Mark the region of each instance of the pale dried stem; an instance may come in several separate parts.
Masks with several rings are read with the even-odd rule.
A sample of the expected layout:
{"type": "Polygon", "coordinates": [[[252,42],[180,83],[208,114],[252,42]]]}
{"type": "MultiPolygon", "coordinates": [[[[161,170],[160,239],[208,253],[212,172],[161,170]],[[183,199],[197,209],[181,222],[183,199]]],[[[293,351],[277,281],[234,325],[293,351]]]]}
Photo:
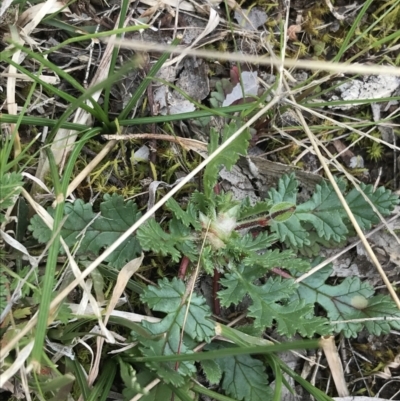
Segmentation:
{"type": "MultiPolygon", "coordinates": [[[[150,48],[154,51],[165,52],[170,52],[176,54],[182,54],[214,59],[221,60],[227,60],[239,62],[253,63],[263,65],[272,65],[278,67],[282,65],[282,60],[271,57],[264,57],[248,55],[243,55],[239,53],[234,53],[200,50],[188,50],[185,48],[168,46],[153,42],[147,42],[135,40],[125,40],[115,39],[114,44],[124,48],[146,51],[150,48]]],[[[283,67],[292,67],[302,69],[307,69],[315,71],[329,71],[335,73],[370,75],[372,74],[379,75],[389,75],[400,76],[400,68],[388,66],[336,63],[314,60],[296,60],[286,59],[283,61],[283,67]]],[[[109,41],[106,38],[102,40],[109,41]]]]}
{"type": "MultiPolygon", "coordinates": [[[[115,145],[117,144],[117,140],[112,140],[106,144],[103,148],[90,162],[84,169],[80,171],[80,172],[69,185],[66,192],[66,199],[78,186],[93,170],[110,152],[115,145]]],[[[56,205],[57,201],[55,200],[52,205],[53,209],[56,205]]]]}
{"type": "Polygon", "coordinates": [[[341,361],[339,357],[337,348],[334,341],[334,336],[330,336],[328,337],[322,337],[320,340],[320,344],[323,349],[334,380],[337,391],[340,397],[345,397],[349,395],[349,393],[346,382],[344,376],[343,367],[341,361]]]}

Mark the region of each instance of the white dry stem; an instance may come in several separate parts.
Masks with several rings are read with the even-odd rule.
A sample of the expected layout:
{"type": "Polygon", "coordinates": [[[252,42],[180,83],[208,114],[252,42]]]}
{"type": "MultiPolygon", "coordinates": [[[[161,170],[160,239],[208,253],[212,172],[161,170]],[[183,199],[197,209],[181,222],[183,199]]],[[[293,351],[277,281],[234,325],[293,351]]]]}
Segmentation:
{"type": "MultiPolygon", "coordinates": [[[[181,47],[173,47],[153,42],[149,42],[134,40],[115,39],[114,44],[124,48],[145,51],[150,48],[154,51],[165,52],[169,52],[175,54],[185,53],[185,55],[189,55],[219,60],[226,60],[240,62],[253,63],[262,65],[275,66],[279,67],[282,63],[279,59],[272,57],[264,57],[225,52],[212,51],[191,49],[191,50],[181,47]]],[[[391,75],[400,76],[400,68],[398,67],[358,64],[337,63],[315,60],[299,60],[285,59],[283,62],[284,67],[292,67],[300,69],[307,69],[315,71],[329,71],[335,73],[355,74],[364,75],[391,75]]],[[[101,39],[107,42],[110,40],[105,38],[101,39]]]]}
{"type": "MultiPolygon", "coordinates": [[[[110,152],[113,148],[116,145],[117,141],[113,140],[106,144],[98,154],[86,165],[84,169],[80,171],[80,172],[69,185],[66,192],[66,199],[79,185],[94,169],[110,152]]],[[[55,199],[51,207],[55,207],[57,203],[55,199]]]]}
{"type": "MultiPolygon", "coordinates": [[[[32,82],[34,82],[34,79],[24,74],[20,73],[0,73],[0,77],[13,78],[17,79],[21,81],[32,82]]],[[[38,74],[37,78],[44,82],[49,84],[52,85],[57,85],[61,82],[58,76],[54,77],[55,76],[39,75],[38,74]]]]}
{"type": "MultiPolygon", "coordinates": [[[[360,130],[340,121],[334,119],[328,116],[318,112],[315,110],[308,109],[308,108],[297,103],[293,100],[287,99],[283,99],[287,104],[291,105],[295,108],[311,113],[315,116],[328,121],[346,130],[348,130],[362,136],[379,143],[383,144],[388,147],[392,149],[400,151],[400,147],[394,145],[388,142],[376,137],[370,135],[360,130]]],[[[400,74],[400,67],[399,72],[400,74]]]]}
{"type": "Polygon", "coordinates": [[[147,5],[151,6],[155,6],[158,8],[160,7],[160,3],[162,3],[175,8],[178,8],[185,11],[194,12],[196,11],[196,9],[190,2],[183,0],[185,1],[175,0],[161,0],[163,1],[157,0],[141,0],[140,2],[147,5]]]}
{"type": "Polygon", "coordinates": [[[319,342],[324,352],[333,377],[338,394],[342,397],[350,395],[345,381],[342,363],[339,357],[337,348],[334,341],[334,336],[329,336],[327,337],[322,337],[319,342]]]}
{"type": "MultiPolygon", "coordinates": [[[[104,327],[106,326],[110,317],[112,312],[116,306],[119,299],[125,289],[128,282],[134,273],[138,270],[142,263],[144,256],[143,252],[141,256],[130,261],[122,268],[118,275],[116,283],[114,287],[111,299],[107,308],[103,323],[104,327]]],[[[104,343],[104,337],[97,337],[96,357],[93,365],[89,373],[88,380],[88,385],[91,386],[97,378],[102,355],[102,350],[104,343]]]]}
{"type": "Polygon", "coordinates": [[[4,14],[6,10],[10,7],[13,1],[14,0],[4,0],[0,8],[0,17],[4,14]]]}
{"type": "MultiPolygon", "coordinates": [[[[351,249],[360,244],[363,240],[359,239],[343,249],[338,253],[326,259],[322,262],[310,270],[306,273],[296,279],[295,282],[298,283],[304,280],[313,274],[332,262],[338,258],[342,255],[346,253],[351,249]]],[[[396,214],[396,215],[390,218],[389,220],[385,221],[385,224],[382,223],[364,236],[367,238],[378,232],[384,228],[382,227],[388,226],[392,222],[400,218],[400,214],[396,214]]]]}
{"type": "Polygon", "coordinates": [[[110,140],[121,140],[144,139],[153,139],[165,141],[169,141],[177,144],[184,148],[187,151],[191,150],[199,154],[205,158],[205,154],[207,153],[207,143],[198,140],[176,136],[162,134],[144,133],[139,134],[117,134],[103,135],[103,138],[110,140]]]}
{"type": "MultiPolygon", "coordinates": [[[[154,317],[125,311],[115,310],[110,311],[110,316],[113,316],[123,318],[132,322],[137,322],[139,323],[143,321],[147,321],[153,323],[159,322],[161,319],[154,317]]],[[[80,304],[66,303],[65,305],[71,310],[72,314],[78,316],[94,316],[93,308],[89,305],[82,311],[80,311],[80,304]]],[[[101,314],[105,308],[100,307],[101,314]]]]}
{"type": "Polygon", "coordinates": [[[33,348],[34,344],[34,340],[32,340],[21,350],[19,351],[17,356],[11,366],[5,371],[0,375],[0,388],[4,387],[4,384],[14,376],[22,367],[29,356],[33,348]]]}
{"type": "Polygon", "coordinates": [[[164,63],[163,67],[167,67],[175,64],[180,62],[188,53],[192,48],[194,48],[199,41],[213,31],[218,25],[220,20],[218,15],[216,11],[212,8],[211,8],[208,22],[205,28],[199,36],[194,40],[192,44],[183,51],[180,55],[169,61],[165,63],[164,63]]]}
{"type": "Polygon", "coordinates": [[[204,250],[204,247],[207,239],[207,235],[210,228],[211,223],[211,219],[207,226],[204,238],[201,247],[196,268],[189,280],[186,291],[183,297],[181,303],[185,303],[187,297],[187,303],[183,321],[181,331],[180,339],[179,344],[181,345],[183,342],[184,330],[189,312],[190,305],[195,286],[200,270],[201,264],[201,256],[204,250]]]}
{"type": "MultiPolygon", "coordinates": [[[[148,392],[158,384],[160,383],[160,379],[155,379],[147,385],[147,386],[143,389],[148,392]]],[[[137,401],[141,399],[139,398],[142,398],[144,394],[137,394],[137,395],[133,397],[130,401],[137,401]]]]}

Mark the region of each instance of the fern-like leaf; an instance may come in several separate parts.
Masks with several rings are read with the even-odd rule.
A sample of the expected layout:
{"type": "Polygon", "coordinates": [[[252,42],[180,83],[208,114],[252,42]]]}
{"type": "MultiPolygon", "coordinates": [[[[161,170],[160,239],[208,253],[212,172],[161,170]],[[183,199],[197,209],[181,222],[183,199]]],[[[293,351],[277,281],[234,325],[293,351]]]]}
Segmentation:
{"type": "MultiPolygon", "coordinates": [[[[248,355],[241,355],[233,357],[217,358],[214,361],[218,366],[223,376],[221,386],[228,395],[239,401],[265,401],[272,400],[273,391],[268,384],[268,379],[262,362],[248,355]]],[[[212,344],[211,346],[207,346],[207,350],[224,348],[223,344],[212,344]]]]}
{"type": "Polygon", "coordinates": [[[331,267],[327,266],[322,269],[311,276],[300,282],[294,297],[299,300],[306,299],[308,303],[317,303],[325,309],[331,321],[339,321],[344,322],[335,324],[335,332],[342,332],[347,337],[356,337],[359,332],[365,327],[369,330],[371,334],[379,335],[383,333],[387,333],[391,328],[398,329],[400,326],[400,312],[388,297],[380,296],[373,296],[374,290],[372,286],[367,282],[363,282],[357,277],[348,277],[341,283],[335,287],[324,283],[332,272],[331,267]],[[391,319],[385,320],[385,317],[391,319]],[[361,321],[365,318],[365,322],[361,321]]]}
{"type": "MultiPolygon", "coordinates": [[[[100,213],[94,213],[91,204],[78,200],[72,204],[65,204],[65,213],[68,217],[65,222],[61,230],[61,235],[69,247],[73,247],[79,244],[76,254],[92,253],[96,255],[104,248],[115,241],[129,228],[137,221],[141,214],[138,210],[136,204],[131,201],[125,202],[122,197],[114,194],[113,196],[105,195],[104,200],[100,205],[100,213]]],[[[140,254],[141,249],[136,237],[132,236],[125,241],[105,260],[110,263],[116,268],[120,268],[140,254]]],[[[31,220],[31,224],[28,228],[33,232],[33,236],[42,243],[46,243],[50,240],[51,232],[39,216],[35,215],[31,220]]],[[[53,216],[54,209],[49,208],[48,211],[53,216]]]]}
{"type": "MultiPolygon", "coordinates": [[[[365,200],[363,195],[354,187],[345,198],[356,219],[362,230],[369,230],[373,224],[379,223],[379,216],[374,211],[369,203],[365,200]]],[[[383,216],[387,215],[392,211],[394,206],[399,203],[399,197],[384,187],[379,187],[374,191],[372,185],[366,185],[361,183],[360,188],[372,203],[383,216]]],[[[347,219],[347,215],[343,217],[347,219]]]]}
{"type": "MultiPolygon", "coordinates": [[[[270,225],[273,231],[277,233],[280,240],[296,250],[304,248],[306,253],[317,253],[319,249],[319,244],[336,246],[344,241],[352,228],[345,212],[331,184],[324,182],[317,186],[311,200],[296,206],[297,182],[293,174],[282,177],[279,181],[278,190],[271,189],[269,195],[274,204],[270,212],[272,219],[270,225]],[[286,201],[288,205],[293,204],[293,213],[283,219],[278,212],[276,217],[271,214],[275,207],[286,201]]],[[[371,225],[378,222],[378,218],[369,204],[357,190],[353,189],[346,195],[346,200],[353,213],[356,217],[362,229],[369,229],[371,225]]],[[[373,186],[360,185],[366,195],[384,217],[388,215],[399,202],[399,197],[382,187],[373,192],[373,186]]],[[[343,193],[347,190],[343,181],[338,181],[339,188],[343,193]]]]}
{"type": "MultiPolygon", "coordinates": [[[[205,341],[209,342],[215,334],[214,323],[210,320],[211,312],[208,307],[204,298],[197,295],[193,294],[188,305],[188,298],[184,300],[185,294],[185,284],[180,280],[175,278],[170,282],[165,278],[158,281],[158,287],[152,286],[148,286],[141,296],[142,301],[148,304],[153,310],[166,313],[168,314],[158,323],[142,322],[143,327],[147,330],[149,334],[148,338],[140,336],[141,346],[140,348],[144,356],[163,355],[170,355],[178,353],[189,353],[191,349],[186,345],[185,336],[181,344],[180,340],[182,329],[186,335],[197,341],[205,341]],[[184,320],[187,312],[186,321],[184,320]],[[189,309],[186,313],[187,306],[189,309]]],[[[183,378],[179,379],[175,371],[175,364],[150,364],[147,365],[156,371],[158,375],[166,381],[179,386],[183,384],[183,378]]],[[[178,371],[182,376],[191,376],[196,370],[192,362],[181,362],[178,371]]]]}
{"type": "MultiPolygon", "coordinates": [[[[223,165],[229,171],[236,163],[240,155],[246,155],[249,142],[251,137],[248,129],[246,129],[228,147],[209,163],[205,169],[203,178],[204,184],[204,193],[210,199],[213,188],[217,181],[219,170],[223,165]]],[[[215,129],[211,129],[210,134],[210,141],[208,149],[209,155],[219,147],[219,134],[215,129]]],[[[237,131],[238,127],[235,122],[231,122],[230,124],[225,126],[222,134],[221,143],[223,143],[227,140],[237,131]]]]}

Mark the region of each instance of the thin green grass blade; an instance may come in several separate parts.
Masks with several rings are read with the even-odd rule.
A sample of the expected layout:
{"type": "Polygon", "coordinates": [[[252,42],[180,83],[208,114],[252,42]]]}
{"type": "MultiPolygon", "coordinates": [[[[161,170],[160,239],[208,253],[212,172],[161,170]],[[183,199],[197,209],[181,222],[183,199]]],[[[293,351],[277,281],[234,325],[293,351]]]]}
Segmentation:
{"type": "MultiPolygon", "coordinates": [[[[54,120],[41,117],[31,116],[22,116],[20,125],[46,126],[52,128],[57,124],[57,120],[54,120]]],[[[87,125],[79,124],[68,122],[64,122],[60,128],[68,129],[72,130],[81,131],[87,129],[87,125]]],[[[15,123],[19,120],[19,115],[14,115],[4,114],[0,113],[0,118],[2,122],[7,123],[15,123]]]]}
{"type": "Polygon", "coordinates": [[[258,102],[253,102],[255,103],[250,103],[218,108],[207,110],[199,110],[187,113],[176,114],[172,115],[159,116],[145,117],[139,117],[134,119],[124,120],[119,120],[119,126],[139,125],[153,123],[162,123],[192,119],[215,116],[217,114],[227,118],[233,117],[229,113],[234,113],[242,111],[247,109],[255,104],[258,104],[258,102]]]}
{"type": "Polygon", "coordinates": [[[42,289],[42,296],[37,323],[34,347],[32,351],[32,358],[40,363],[41,353],[43,349],[44,339],[46,335],[49,312],[49,307],[52,299],[55,271],[57,264],[57,259],[60,247],[60,227],[64,214],[65,194],[76,160],[80,153],[86,141],[98,133],[100,128],[95,128],[88,131],[82,139],[77,142],[68,160],[63,176],[62,183],[59,179],[57,167],[51,150],[47,149],[47,156],[49,160],[50,170],[55,191],[56,197],[60,200],[56,207],[53,230],[54,240],[50,247],[49,252],[42,289]]]}
{"type": "Polygon", "coordinates": [[[214,350],[211,352],[206,352],[186,354],[172,355],[129,358],[129,361],[136,362],[163,362],[198,361],[225,357],[230,356],[253,354],[270,354],[287,350],[302,349],[319,348],[319,340],[303,340],[265,346],[227,348],[218,350],[214,350]]]}
{"type": "Polygon", "coordinates": [[[275,379],[275,383],[274,394],[272,400],[273,401],[281,401],[282,389],[283,378],[282,373],[279,364],[277,361],[276,357],[274,356],[267,355],[266,358],[270,367],[272,368],[274,375],[275,379]]]}
{"type": "Polygon", "coordinates": [[[80,34],[82,34],[82,32],[86,32],[86,34],[88,34],[95,33],[98,28],[96,25],[87,26],[83,26],[78,28],[76,26],[72,25],[60,20],[57,18],[48,18],[50,19],[43,20],[40,22],[46,25],[54,27],[73,35],[80,34]]]}
{"type": "Polygon", "coordinates": [[[117,370],[117,366],[115,360],[111,359],[106,362],[103,367],[100,375],[95,385],[88,396],[86,401],[105,401],[109,399],[108,397],[110,389],[114,382],[117,370]]]}
{"type": "Polygon", "coordinates": [[[84,401],[86,401],[89,395],[90,391],[89,387],[88,387],[86,375],[82,367],[78,362],[75,358],[75,360],[71,360],[70,358],[66,358],[64,359],[65,361],[66,367],[69,371],[73,373],[76,379],[77,383],[77,385],[79,389],[84,401]]]}
{"type": "MultiPolygon", "coordinates": [[[[169,56],[171,54],[168,52],[164,52],[160,57],[151,69],[147,75],[142,81],[137,89],[126,106],[121,112],[118,117],[118,121],[124,120],[135,106],[146,89],[169,56]]],[[[171,47],[174,47],[180,42],[179,39],[174,39],[171,44],[171,47]]]]}
{"type": "MultiPolygon", "coordinates": [[[[49,308],[52,297],[54,280],[60,246],[60,230],[64,212],[64,201],[57,204],[55,212],[52,234],[53,243],[50,245],[41,294],[41,300],[35,334],[35,341],[32,353],[32,358],[34,362],[40,365],[47,328],[49,313],[49,308]]],[[[52,175],[53,183],[56,189],[56,196],[65,196],[59,192],[61,187],[55,162],[52,152],[48,150],[47,154],[50,166],[50,171],[52,175]]]]}
{"type": "MultiPolygon", "coordinates": [[[[12,42],[13,45],[18,49],[26,53],[39,63],[41,65],[45,66],[52,71],[65,80],[75,88],[82,93],[84,93],[88,90],[78,83],[73,77],[57,66],[44,57],[17,43],[12,42]]],[[[27,75],[45,87],[50,91],[55,93],[61,97],[66,100],[70,99],[73,101],[75,98],[58,89],[53,86],[40,81],[36,75],[32,74],[21,66],[19,64],[13,63],[17,69],[25,70],[24,73],[29,72],[27,75]]],[[[94,99],[90,97],[89,99],[93,107],[92,109],[84,104],[82,108],[94,115],[99,121],[107,122],[108,118],[98,103],[94,99]],[[87,108],[86,110],[85,105],[87,108]]],[[[7,62],[12,61],[11,59],[8,59],[7,62]]]]}
{"type": "Polygon", "coordinates": [[[366,53],[377,47],[383,47],[381,46],[386,45],[390,46],[391,45],[387,42],[397,42],[397,41],[400,36],[400,30],[398,30],[393,33],[380,39],[375,41],[369,46],[368,46],[352,57],[348,59],[349,63],[359,58],[366,53]]]}
{"type": "Polygon", "coordinates": [[[299,375],[282,362],[280,362],[281,369],[291,377],[303,387],[313,396],[319,401],[333,401],[333,399],[304,379],[299,375]]]}
{"type": "MultiPolygon", "coordinates": [[[[71,103],[56,123],[48,137],[48,141],[51,142],[61,126],[73,112],[84,104],[85,101],[90,99],[94,93],[107,87],[112,85],[115,81],[119,79],[131,69],[136,67],[137,65],[136,59],[134,59],[122,66],[117,73],[111,75],[107,78],[101,82],[94,86],[86,90],[87,91],[77,99],[71,103]]],[[[109,123],[107,116],[107,120],[102,120],[105,126],[112,132],[116,132],[115,123],[109,123]]]]}
{"type": "Polygon", "coordinates": [[[373,0],[367,0],[358,14],[348,32],[338,52],[332,61],[335,62],[339,62],[344,53],[346,52],[349,47],[349,43],[366,12],[373,2],[373,0]]]}
{"type": "Polygon", "coordinates": [[[90,128],[87,132],[86,131],[83,135],[78,141],[76,141],[75,145],[68,159],[67,165],[66,165],[61,186],[60,192],[64,194],[66,193],[69,182],[69,177],[72,177],[72,174],[75,167],[76,161],[81,153],[82,149],[88,140],[97,136],[101,131],[100,127],[90,128]]]}
{"type": "Polygon", "coordinates": [[[131,26],[123,28],[116,29],[111,31],[107,31],[94,33],[89,33],[68,39],[61,43],[47,50],[42,54],[49,54],[55,51],[57,51],[64,47],[73,43],[80,42],[87,40],[91,40],[97,38],[108,37],[114,35],[119,35],[123,33],[135,31],[148,28],[149,26],[144,24],[144,25],[135,26],[131,26]]]}
{"type": "Polygon", "coordinates": [[[192,388],[192,390],[196,392],[196,393],[203,394],[209,397],[218,401],[238,401],[229,397],[208,389],[198,384],[195,384],[192,388]]]}
{"type": "MultiPolygon", "coordinates": [[[[139,117],[134,119],[118,120],[119,126],[124,126],[141,125],[153,123],[164,123],[192,119],[215,116],[217,114],[227,118],[231,118],[233,113],[244,111],[252,107],[257,108],[259,102],[252,102],[250,103],[243,104],[204,110],[199,110],[191,112],[171,115],[163,115],[144,117],[139,117]]],[[[24,116],[20,123],[24,125],[48,126],[53,128],[60,122],[57,120],[53,120],[39,117],[29,116],[24,116]]],[[[87,130],[87,125],[72,123],[64,121],[57,127],[79,131],[87,130]]],[[[4,114],[0,114],[3,123],[14,123],[18,120],[18,116],[4,114]]]]}
{"type": "Polygon", "coordinates": [[[314,102],[301,104],[306,107],[311,108],[318,108],[330,106],[335,106],[358,105],[362,105],[376,103],[387,102],[391,101],[400,100],[400,96],[395,96],[391,97],[387,97],[376,99],[360,99],[336,101],[322,102],[314,102]]]}
{"type": "MultiPolygon", "coordinates": [[[[9,58],[4,56],[3,60],[7,63],[14,66],[18,70],[22,73],[25,74],[38,84],[42,86],[49,91],[59,96],[63,99],[70,103],[76,100],[76,98],[43,81],[36,75],[32,73],[9,58]]],[[[84,103],[81,108],[90,113],[94,115],[94,109],[84,103]]],[[[87,126],[84,127],[87,128],[87,126]]]]}
{"type": "MultiPolygon", "coordinates": [[[[124,22],[125,22],[130,2],[129,0],[122,0],[121,5],[120,11],[119,15],[118,28],[119,29],[123,28],[124,22]]],[[[119,46],[114,46],[111,57],[109,69],[109,73],[114,73],[116,64],[119,51],[119,46]]],[[[104,93],[104,100],[103,109],[106,114],[109,114],[110,96],[111,87],[106,87],[104,93]]],[[[121,38],[123,33],[118,33],[116,38],[121,38]]]]}

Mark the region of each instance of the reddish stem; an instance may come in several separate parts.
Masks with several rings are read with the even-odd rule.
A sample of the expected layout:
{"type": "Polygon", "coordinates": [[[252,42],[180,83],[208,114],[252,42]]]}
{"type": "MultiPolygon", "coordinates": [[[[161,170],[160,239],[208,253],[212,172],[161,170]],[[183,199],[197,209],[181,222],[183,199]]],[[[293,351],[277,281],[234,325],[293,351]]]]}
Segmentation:
{"type": "Polygon", "coordinates": [[[290,274],[279,268],[275,267],[276,268],[271,269],[271,271],[280,276],[286,278],[293,278],[290,274]]]}
{"type": "Polygon", "coordinates": [[[178,278],[182,280],[185,278],[188,266],[190,261],[188,257],[187,256],[183,256],[181,260],[181,261],[178,273],[178,278]]]}

